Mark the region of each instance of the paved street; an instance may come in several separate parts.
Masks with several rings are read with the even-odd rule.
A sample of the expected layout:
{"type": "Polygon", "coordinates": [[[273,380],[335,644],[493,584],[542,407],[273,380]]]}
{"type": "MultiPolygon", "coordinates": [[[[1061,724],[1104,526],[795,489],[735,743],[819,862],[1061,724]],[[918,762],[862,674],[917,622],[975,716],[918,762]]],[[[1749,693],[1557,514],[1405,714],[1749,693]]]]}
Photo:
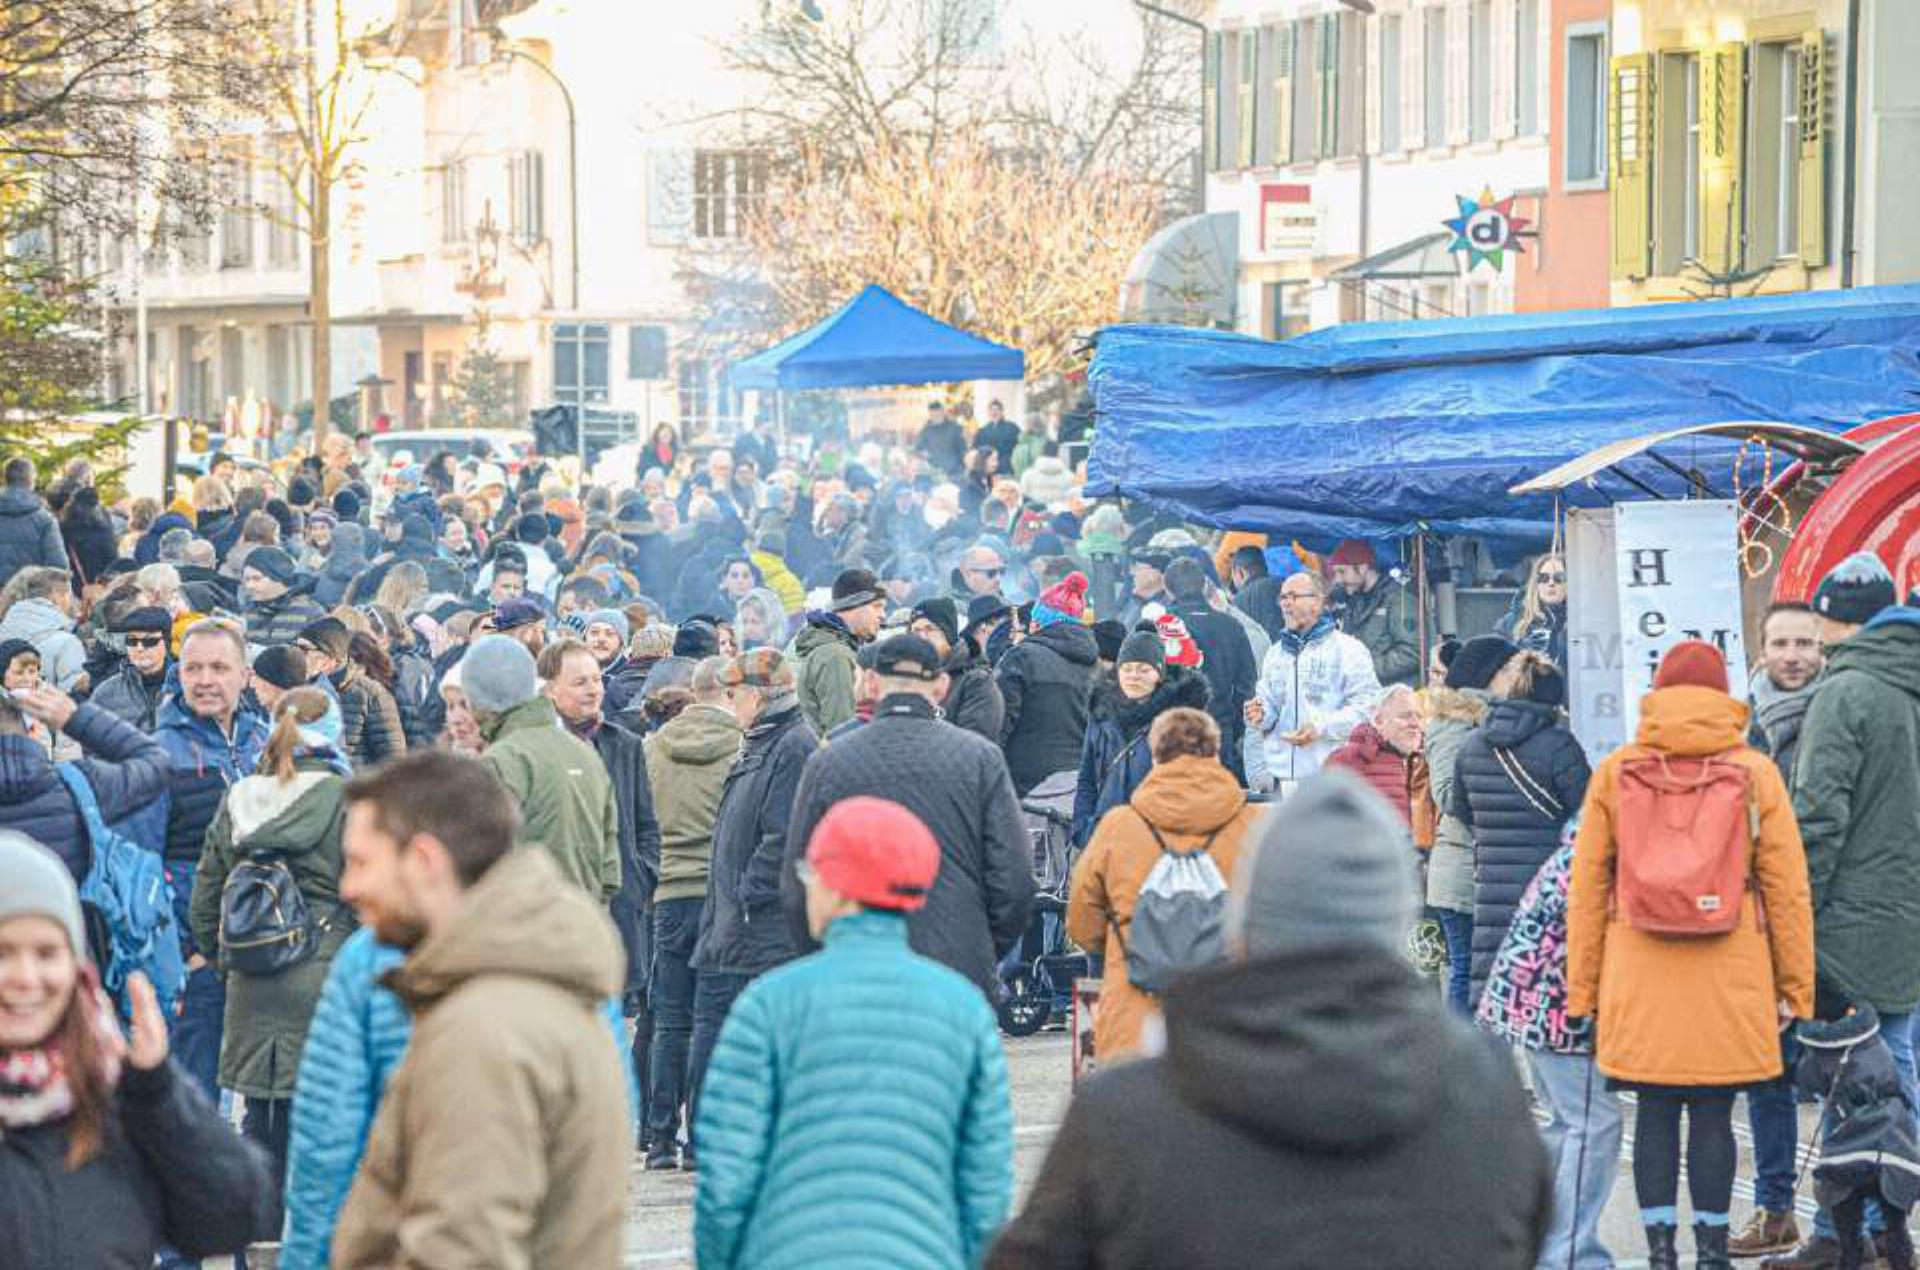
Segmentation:
{"type": "MultiPolygon", "coordinates": [[[[1067,1034],[1052,1031],[1035,1037],[1007,1041],[1016,1119],[1016,1170],[1022,1194],[1030,1183],[1069,1099],[1067,1034]]],[[[626,1264],[630,1267],[691,1267],[691,1213],[694,1179],[686,1174],[646,1174],[635,1162],[626,1264]]],[[[1646,1265],[1633,1198],[1629,1146],[1623,1153],[1618,1178],[1604,1224],[1604,1237],[1619,1259],[1618,1270],[1636,1270],[1646,1265]]],[[[1751,1205],[1751,1145],[1743,1109],[1736,1113],[1736,1130],[1742,1162],[1736,1186],[1734,1214],[1735,1228],[1744,1222],[1751,1205]]],[[[1809,1143],[1814,1113],[1802,1109],[1802,1147],[1809,1143]]],[[[1801,1224],[1811,1219],[1812,1207],[1804,1183],[1801,1187],[1801,1224]]],[[[1628,1106],[1628,1133],[1631,1137],[1631,1110],[1628,1106]]]]}

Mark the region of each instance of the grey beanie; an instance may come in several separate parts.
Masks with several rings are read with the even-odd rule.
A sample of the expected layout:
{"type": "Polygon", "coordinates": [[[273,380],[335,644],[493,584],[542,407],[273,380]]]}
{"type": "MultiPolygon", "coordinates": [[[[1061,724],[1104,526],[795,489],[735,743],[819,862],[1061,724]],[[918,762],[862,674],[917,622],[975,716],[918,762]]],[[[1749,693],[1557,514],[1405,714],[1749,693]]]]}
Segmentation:
{"type": "Polygon", "coordinates": [[[0,921],[28,915],[49,917],[65,927],[75,955],[85,959],[89,954],[76,887],[65,864],[53,852],[21,833],[0,829],[0,921]]]}
{"type": "Polygon", "coordinates": [[[490,714],[502,714],[533,699],[538,694],[538,679],[534,657],[519,640],[501,635],[487,635],[475,641],[462,660],[462,684],[473,709],[490,714]]]}
{"type": "Polygon", "coordinates": [[[1337,769],[1313,777],[1268,815],[1252,851],[1242,855],[1233,884],[1228,917],[1229,934],[1242,942],[1249,958],[1305,948],[1370,942],[1400,953],[1417,911],[1414,857],[1406,827],[1378,794],[1357,777],[1337,769]]]}

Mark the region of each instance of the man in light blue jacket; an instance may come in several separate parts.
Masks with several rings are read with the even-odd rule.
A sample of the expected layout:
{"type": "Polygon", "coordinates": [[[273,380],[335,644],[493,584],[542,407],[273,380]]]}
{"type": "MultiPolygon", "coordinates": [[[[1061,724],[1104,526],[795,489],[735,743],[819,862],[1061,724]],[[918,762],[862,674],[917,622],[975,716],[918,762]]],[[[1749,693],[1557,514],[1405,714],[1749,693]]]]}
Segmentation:
{"type": "Polygon", "coordinates": [[[902,806],[869,796],[841,800],[818,821],[799,871],[806,888],[809,926],[825,949],[761,976],[736,1000],[712,1057],[695,1127],[700,1176],[695,1209],[696,1255],[701,1267],[770,1270],[840,1264],[974,1267],[1008,1212],[1012,1191],[1012,1120],[1004,1055],[993,1013],[971,980],[909,950],[905,914],[923,905],[940,865],[940,849],[928,828],[902,806]]]}

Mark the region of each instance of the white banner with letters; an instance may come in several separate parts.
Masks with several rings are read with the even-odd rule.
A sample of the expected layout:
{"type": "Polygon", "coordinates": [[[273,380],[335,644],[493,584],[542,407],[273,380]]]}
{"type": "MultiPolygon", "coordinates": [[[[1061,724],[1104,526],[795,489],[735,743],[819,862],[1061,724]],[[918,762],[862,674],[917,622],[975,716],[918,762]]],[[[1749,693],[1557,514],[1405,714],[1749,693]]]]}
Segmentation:
{"type": "Polygon", "coordinates": [[[1637,729],[1640,696],[1651,690],[1658,664],[1668,649],[1683,640],[1698,639],[1715,644],[1727,658],[1730,683],[1741,696],[1747,679],[1737,526],[1739,509],[1731,500],[1697,500],[1691,501],[1618,503],[1614,509],[1614,552],[1619,614],[1624,739],[1632,739],[1637,729]]]}

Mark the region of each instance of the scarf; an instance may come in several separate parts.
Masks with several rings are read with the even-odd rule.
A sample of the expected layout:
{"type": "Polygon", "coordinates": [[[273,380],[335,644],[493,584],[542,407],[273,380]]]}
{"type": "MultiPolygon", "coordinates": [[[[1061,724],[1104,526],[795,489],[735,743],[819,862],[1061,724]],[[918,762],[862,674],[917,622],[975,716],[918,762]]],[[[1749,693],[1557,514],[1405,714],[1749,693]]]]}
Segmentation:
{"type": "Polygon", "coordinates": [[[1335,627],[1334,619],[1328,614],[1323,614],[1309,630],[1303,633],[1297,633],[1289,629],[1283,629],[1280,633],[1277,641],[1291,656],[1298,657],[1308,646],[1332,631],[1335,627]]]}
{"type": "MultiPolygon", "coordinates": [[[[18,1130],[53,1123],[72,1114],[74,1098],[64,1055],[49,1042],[29,1049],[0,1051],[0,1130],[18,1130]]],[[[82,964],[74,990],[93,1002],[92,1019],[96,1047],[107,1086],[117,1085],[124,1043],[109,1000],[100,987],[97,971],[89,964],[82,964]]]]}

